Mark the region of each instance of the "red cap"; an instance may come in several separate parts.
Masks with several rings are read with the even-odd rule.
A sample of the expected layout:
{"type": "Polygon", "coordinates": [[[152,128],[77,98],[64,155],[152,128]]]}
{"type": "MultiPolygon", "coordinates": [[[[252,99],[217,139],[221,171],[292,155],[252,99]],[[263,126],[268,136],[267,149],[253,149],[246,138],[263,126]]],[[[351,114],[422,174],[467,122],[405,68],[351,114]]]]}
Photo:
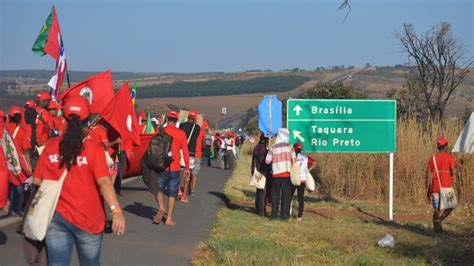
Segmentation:
{"type": "Polygon", "coordinates": [[[294,144],[294,149],[297,150],[302,150],[302,144],[298,142],[294,144]]]}
{"type": "Polygon", "coordinates": [[[191,110],[188,114],[188,118],[192,119],[196,119],[197,115],[197,112],[193,110],[191,110]]]}
{"type": "Polygon", "coordinates": [[[64,115],[67,119],[71,119],[73,114],[78,115],[80,120],[84,120],[88,118],[90,114],[90,108],[89,103],[87,99],[81,96],[77,95],[73,96],[71,96],[67,98],[63,109],[64,115]]]}
{"type": "Polygon", "coordinates": [[[232,137],[233,135],[233,133],[232,132],[228,132],[227,135],[228,136],[232,137]]]}
{"type": "Polygon", "coordinates": [[[9,111],[9,115],[12,116],[13,116],[17,113],[23,114],[22,113],[22,109],[20,107],[16,106],[12,106],[9,111]]]}
{"type": "Polygon", "coordinates": [[[445,138],[440,138],[437,142],[437,147],[441,147],[446,145],[447,143],[448,145],[448,140],[445,138]]]}
{"type": "Polygon", "coordinates": [[[36,100],[40,101],[41,100],[51,100],[51,95],[47,92],[43,91],[41,92],[36,96],[36,100]]]}
{"type": "Polygon", "coordinates": [[[32,100],[27,100],[24,106],[24,108],[34,108],[35,106],[35,102],[32,100]]]}
{"type": "Polygon", "coordinates": [[[58,110],[60,109],[60,105],[56,102],[54,101],[50,101],[48,108],[49,109],[58,109],[58,110]]]}
{"type": "Polygon", "coordinates": [[[172,110],[173,111],[169,111],[167,114],[167,117],[178,119],[179,116],[177,112],[172,110]]]}

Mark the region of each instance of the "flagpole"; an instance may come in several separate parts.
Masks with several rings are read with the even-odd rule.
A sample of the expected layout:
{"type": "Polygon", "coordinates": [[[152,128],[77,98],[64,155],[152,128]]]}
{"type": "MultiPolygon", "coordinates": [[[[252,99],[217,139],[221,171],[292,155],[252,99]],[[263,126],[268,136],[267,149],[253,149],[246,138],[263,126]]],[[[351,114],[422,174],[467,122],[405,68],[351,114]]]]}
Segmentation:
{"type": "Polygon", "coordinates": [[[66,69],[66,75],[68,84],[68,88],[72,87],[71,86],[70,83],[70,79],[68,69],[66,69]]]}

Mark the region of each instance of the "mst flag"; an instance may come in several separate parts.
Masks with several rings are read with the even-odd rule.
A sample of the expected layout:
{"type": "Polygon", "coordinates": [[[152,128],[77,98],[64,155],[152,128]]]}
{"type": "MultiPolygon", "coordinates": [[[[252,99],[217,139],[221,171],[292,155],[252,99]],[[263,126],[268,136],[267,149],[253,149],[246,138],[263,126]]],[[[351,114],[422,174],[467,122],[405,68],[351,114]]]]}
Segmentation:
{"type": "Polygon", "coordinates": [[[62,36],[60,29],[55,7],[53,5],[51,12],[43,26],[33,46],[32,51],[41,56],[48,54],[55,59],[56,63],[56,73],[51,79],[48,84],[52,88],[51,93],[54,98],[57,98],[59,91],[63,81],[64,75],[67,69],[66,56],[65,57],[64,46],[62,36]]]}
{"type": "Polygon", "coordinates": [[[112,76],[110,69],[105,72],[100,73],[85,80],[80,82],[62,93],[59,98],[60,101],[67,99],[67,97],[74,95],[80,95],[88,99],[91,106],[91,113],[101,113],[102,111],[114,96],[112,76]]]}
{"type": "Polygon", "coordinates": [[[133,144],[140,145],[140,137],[138,127],[138,123],[131,97],[128,82],[126,82],[102,111],[100,116],[109,123],[120,135],[123,144],[127,152],[127,156],[130,156],[131,149],[133,144]]]}
{"type": "MultiPolygon", "coordinates": [[[[7,202],[8,198],[9,185],[8,178],[8,171],[7,160],[4,154],[5,154],[2,145],[0,145],[0,208],[4,208],[7,202]]],[[[5,129],[4,126],[3,120],[0,119],[0,132],[4,132],[5,129]]]]}

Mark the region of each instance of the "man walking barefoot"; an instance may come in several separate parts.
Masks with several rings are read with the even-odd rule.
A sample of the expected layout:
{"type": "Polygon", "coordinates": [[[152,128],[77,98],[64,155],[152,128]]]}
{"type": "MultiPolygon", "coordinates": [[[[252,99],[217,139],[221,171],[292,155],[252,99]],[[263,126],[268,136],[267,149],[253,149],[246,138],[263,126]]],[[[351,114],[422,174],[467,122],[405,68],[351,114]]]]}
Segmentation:
{"type": "Polygon", "coordinates": [[[154,216],[153,221],[154,223],[159,224],[167,212],[167,217],[165,225],[170,226],[175,226],[173,216],[178,190],[181,166],[180,165],[180,151],[182,148],[185,165],[185,178],[188,179],[190,174],[189,155],[186,136],[183,130],[176,127],[176,123],[178,119],[178,113],[175,111],[171,111],[167,113],[168,121],[167,125],[164,129],[166,133],[172,137],[171,149],[172,155],[172,161],[170,166],[162,172],[158,173],[157,179],[158,187],[157,199],[159,206],[159,212],[154,216]],[[166,191],[168,198],[168,213],[164,206],[164,194],[166,191]]]}

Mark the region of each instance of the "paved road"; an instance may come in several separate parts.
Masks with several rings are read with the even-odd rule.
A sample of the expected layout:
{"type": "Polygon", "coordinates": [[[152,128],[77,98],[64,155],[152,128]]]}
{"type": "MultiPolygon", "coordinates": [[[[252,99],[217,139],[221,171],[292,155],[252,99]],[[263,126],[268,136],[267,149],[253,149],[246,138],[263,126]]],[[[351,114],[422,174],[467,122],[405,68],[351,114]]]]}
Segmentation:
{"type": "MultiPolygon", "coordinates": [[[[114,235],[106,234],[102,246],[102,265],[189,265],[198,242],[208,239],[210,231],[216,219],[216,213],[219,207],[223,206],[223,188],[230,172],[207,167],[203,167],[201,173],[196,196],[187,203],[177,203],[175,218],[177,224],[176,228],[169,228],[162,225],[153,225],[151,218],[157,211],[156,204],[152,196],[146,189],[140,179],[124,184],[124,190],[120,199],[121,204],[124,208],[127,225],[127,231],[125,235],[119,237],[114,235]]],[[[16,224],[0,229],[0,265],[25,265],[20,238],[15,232],[16,224]]],[[[77,260],[73,257],[73,265],[77,265],[77,260]]]]}

